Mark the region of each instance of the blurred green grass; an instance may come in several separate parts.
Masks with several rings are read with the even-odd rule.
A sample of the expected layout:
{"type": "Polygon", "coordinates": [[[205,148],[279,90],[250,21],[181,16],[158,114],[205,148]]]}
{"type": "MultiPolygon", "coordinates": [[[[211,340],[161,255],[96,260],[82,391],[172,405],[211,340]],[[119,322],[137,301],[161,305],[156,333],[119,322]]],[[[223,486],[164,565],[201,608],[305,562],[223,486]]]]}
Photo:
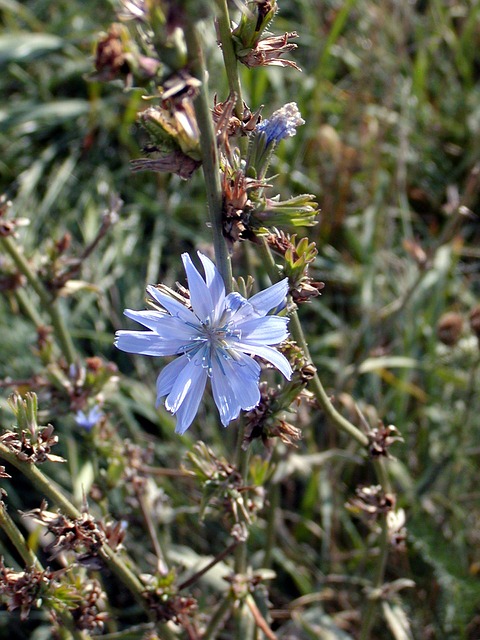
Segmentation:
{"type": "MultiPolygon", "coordinates": [[[[463,216],[452,233],[447,233],[460,205],[479,211],[480,85],[480,3],[436,0],[407,2],[285,0],[273,25],[276,32],[296,30],[300,34],[295,59],[303,69],[302,76],[290,69],[242,70],[245,99],[253,110],[263,103],[265,116],[294,97],[307,124],[280,149],[272,168],[281,194],[316,193],[322,210],[321,223],[307,234],[320,250],[312,275],[327,283],[322,298],[301,309],[315,363],[325,384],[355,421],[351,397],[374,424],[377,418],[396,424],[406,442],[393,448],[398,460],[390,466],[400,505],[407,511],[408,552],[390,560],[387,579],[407,577],[416,581],[415,589],[402,591],[402,604],[416,638],[477,638],[480,632],[478,465],[479,457],[478,342],[468,328],[467,316],[479,300],[479,226],[477,216],[463,216]],[[461,340],[451,349],[439,342],[435,328],[443,311],[456,310],[466,318],[461,340]],[[425,266],[416,262],[409,247],[416,242],[429,258],[425,266]]],[[[81,278],[96,287],[71,296],[64,306],[73,335],[86,355],[100,354],[116,362],[125,377],[111,408],[121,432],[142,442],[156,435],[156,464],[177,465],[196,437],[211,443],[217,451],[234,451],[234,428],[220,431],[206,408],[184,441],[173,436],[170,416],[154,411],[154,392],[158,363],[113,352],[113,331],[126,325],[121,310],[142,307],[145,283],[184,281],[178,255],[210,241],[204,218],[205,199],[199,176],[185,184],[175,177],[130,173],[129,160],[139,155],[142,137],[134,121],[142,93],[90,80],[94,41],[113,19],[112,3],[0,0],[3,30],[0,36],[0,186],[12,199],[15,214],[30,218],[30,226],[20,232],[26,252],[40,262],[51,244],[67,230],[73,235],[73,254],[94,237],[111,194],[119,194],[125,203],[119,221],[97,253],[85,263],[81,278]]],[[[283,480],[280,518],[282,534],[272,563],[280,576],[271,593],[276,607],[317,590],[324,594],[326,612],[335,616],[342,608],[356,610],[364,597],[351,576],[366,577],[371,563],[368,537],[342,506],[359,482],[372,482],[366,467],[328,457],[303,475],[293,468],[283,480]],[[332,593],[328,576],[340,574],[345,581],[332,593]]],[[[40,367],[30,350],[35,334],[28,322],[14,314],[11,298],[0,298],[1,376],[23,377],[40,367]]],[[[195,531],[194,499],[184,496],[180,484],[166,480],[162,487],[174,514],[164,527],[174,539],[206,555],[222,537],[207,521],[204,532],[195,531]]],[[[320,416],[299,415],[305,436],[299,454],[345,446],[344,440],[331,432],[320,416]]],[[[84,464],[86,455],[66,416],[54,423],[84,464]]],[[[254,274],[261,283],[266,276],[253,255],[254,274]]],[[[259,524],[256,545],[264,544],[265,529],[259,524]]],[[[243,258],[239,253],[234,259],[240,270],[243,258]]],[[[374,637],[385,638],[380,624],[374,637]]]]}

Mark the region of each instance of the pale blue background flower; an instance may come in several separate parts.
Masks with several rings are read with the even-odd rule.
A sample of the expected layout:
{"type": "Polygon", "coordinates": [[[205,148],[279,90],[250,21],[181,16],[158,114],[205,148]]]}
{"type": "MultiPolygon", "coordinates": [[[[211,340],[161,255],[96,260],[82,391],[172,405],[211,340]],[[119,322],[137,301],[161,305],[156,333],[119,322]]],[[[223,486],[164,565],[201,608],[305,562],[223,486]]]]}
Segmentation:
{"type": "Polygon", "coordinates": [[[157,407],[166,395],[165,408],[177,417],[176,433],[183,434],[191,424],[197,412],[208,378],[210,378],[214,399],[224,426],[239,415],[240,411],[253,409],[260,402],[259,379],[261,367],[253,357],[257,356],[273,364],[289,380],[292,373],[289,361],[271,345],[277,345],[288,337],[287,318],[266,314],[284,305],[288,287],[287,278],[248,299],[237,293],[226,294],[222,278],[215,266],[205,255],[198,253],[205,272],[205,278],[198,272],[187,253],[182,255],[190,292],[191,309],[152,286],[147,287],[148,294],[166,311],[155,310],[141,311],[125,310],[125,315],[146,327],[149,331],[117,331],[115,345],[125,352],[154,356],[180,356],[162,369],[157,381],[157,407]]]}
{"type": "Polygon", "coordinates": [[[99,406],[98,405],[94,405],[87,414],[80,410],[76,413],[75,417],[75,421],[78,426],[85,429],[89,431],[97,424],[104,415],[99,406]]]}

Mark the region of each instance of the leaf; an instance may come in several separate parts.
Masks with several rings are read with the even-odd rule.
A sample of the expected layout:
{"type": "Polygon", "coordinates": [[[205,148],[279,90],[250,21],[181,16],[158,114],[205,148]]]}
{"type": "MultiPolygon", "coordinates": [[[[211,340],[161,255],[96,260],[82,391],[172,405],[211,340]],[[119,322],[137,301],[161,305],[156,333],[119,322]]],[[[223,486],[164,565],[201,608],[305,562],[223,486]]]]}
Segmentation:
{"type": "Polygon", "coordinates": [[[402,607],[397,603],[391,603],[384,601],[386,602],[382,602],[382,608],[384,616],[395,640],[413,640],[413,636],[411,632],[410,625],[406,614],[402,607]]]}
{"type": "Polygon", "coordinates": [[[12,127],[18,127],[16,134],[20,135],[31,134],[49,127],[55,127],[64,123],[68,123],[77,118],[90,112],[91,106],[87,100],[77,99],[65,99],[39,104],[32,104],[26,103],[14,110],[4,110],[0,111],[0,132],[8,131],[12,127]]]}
{"type": "MultiPolygon", "coordinates": [[[[197,554],[194,550],[186,546],[173,544],[169,549],[169,558],[174,562],[188,570],[188,575],[192,575],[207,565],[213,560],[213,556],[201,555],[197,554]]],[[[216,591],[223,593],[227,584],[223,578],[231,573],[231,568],[225,562],[221,561],[216,563],[213,567],[199,578],[199,583],[207,585],[216,591]]],[[[181,581],[189,576],[181,576],[181,581]]]]}
{"type": "Polygon", "coordinates": [[[286,624],[277,635],[279,640],[286,640],[292,638],[299,640],[353,640],[351,635],[339,628],[332,617],[325,613],[320,606],[315,606],[304,612],[292,611],[292,621],[286,624]]]}
{"type": "Polygon", "coordinates": [[[61,49],[64,45],[64,40],[57,36],[44,33],[11,33],[0,36],[0,65],[9,62],[18,62],[28,60],[39,57],[44,54],[61,49]]]}
{"type": "Polygon", "coordinates": [[[95,474],[93,465],[91,461],[87,461],[81,468],[79,473],[75,476],[73,489],[74,493],[74,497],[77,503],[81,503],[84,496],[88,494],[95,478],[95,474]]]}
{"type": "Polygon", "coordinates": [[[67,281],[62,289],[60,289],[59,294],[62,297],[67,297],[75,294],[82,290],[85,290],[97,293],[99,292],[99,288],[96,286],[86,281],[80,280],[72,280],[67,281]]]}
{"type": "Polygon", "coordinates": [[[358,464],[362,464],[362,460],[359,456],[343,451],[333,449],[329,451],[307,455],[291,453],[286,459],[281,461],[278,465],[272,479],[273,483],[279,483],[289,476],[297,473],[304,476],[311,474],[313,468],[320,467],[333,459],[343,459],[358,464]]]}
{"type": "Polygon", "coordinates": [[[419,363],[417,359],[403,356],[381,356],[383,357],[372,358],[368,358],[361,363],[358,368],[359,373],[365,373],[379,370],[387,368],[387,369],[394,368],[415,368],[419,366],[419,363]]]}

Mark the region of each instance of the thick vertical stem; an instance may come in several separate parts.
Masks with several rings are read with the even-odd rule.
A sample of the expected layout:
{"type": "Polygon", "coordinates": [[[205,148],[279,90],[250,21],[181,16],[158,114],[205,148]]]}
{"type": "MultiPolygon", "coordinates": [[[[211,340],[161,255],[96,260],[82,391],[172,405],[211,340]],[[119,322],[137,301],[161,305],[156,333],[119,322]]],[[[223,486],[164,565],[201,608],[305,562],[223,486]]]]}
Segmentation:
{"type": "Polygon", "coordinates": [[[230,27],[230,20],[228,8],[226,0],[216,0],[217,12],[217,19],[218,31],[221,44],[223,57],[230,91],[236,95],[235,115],[241,119],[243,114],[243,105],[242,92],[238,73],[237,60],[233,44],[230,27]]]}
{"type": "Polygon", "coordinates": [[[197,122],[200,132],[200,141],[202,160],[202,165],[206,187],[206,192],[216,261],[216,265],[224,280],[227,292],[232,290],[232,274],[230,257],[223,233],[223,202],[217,146],[209,101],[207,81],[207,75],[201,41],[195,25],[186,18],[184,32],[186,41],[189,67],[191,72],[201,83],[199,94],[195,100],[194,105],[197,122]]]}

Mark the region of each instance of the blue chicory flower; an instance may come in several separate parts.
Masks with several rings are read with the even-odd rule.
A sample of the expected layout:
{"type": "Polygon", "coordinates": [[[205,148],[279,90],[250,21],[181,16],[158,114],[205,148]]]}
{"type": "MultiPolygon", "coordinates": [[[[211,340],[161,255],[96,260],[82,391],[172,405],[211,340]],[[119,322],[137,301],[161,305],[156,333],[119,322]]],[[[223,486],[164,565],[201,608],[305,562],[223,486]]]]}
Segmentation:
{"type": "Polygon", "coordinates": [[[208,379],[210,379],[214,399],[224,426],[237,417],[241,410],[252,410],[260,401],[259,379],[261,368],[253,356],[258,356],[274,365],[289,380],[292,373],[289,361],[271,345],[277,345],[288,337],[287,318],[267,314],[285,304],[288,282],[287,278],[248,299],[237,293],[226,294],[222,277],[212,262],[199,252],[199,256],[205,272],[205,279],[195,267],[188,254],[182,255],[190,292],[191,309],[150,285],[146,290],[164,310],[137,311],[126,309],[125,315],[146,327],[149,331],[117,331],[115,345],[125,352],[153,356],[166,356],[175,355],[179,357],[164,367],[157,379],[157,408],[165,395],[165,408],[177,417],[176,433],[183,434],[191,424],[197,412],[208,379]]]}
{"type": "Polygon", "coordinates": [[[301,117],[299,110],[295,102],[285,104],[282,108],[277,110],[272,114],[271,118],[262,120],[257,126],[255,132],[264,132],[266,136],[266,144],[267,146],[274,142],[277,143],[281,140],[287,137],[295,136],[297,127],[306,123],[301,117]]]}
{"type": "Polygon", "coordinates": [[[86,413],[80,410],[76,413],[75,417],[75,421],[78,426],[85,429],[89,431],[99,422],[104,415],[99,406],[95,405],[86,413]]]}

